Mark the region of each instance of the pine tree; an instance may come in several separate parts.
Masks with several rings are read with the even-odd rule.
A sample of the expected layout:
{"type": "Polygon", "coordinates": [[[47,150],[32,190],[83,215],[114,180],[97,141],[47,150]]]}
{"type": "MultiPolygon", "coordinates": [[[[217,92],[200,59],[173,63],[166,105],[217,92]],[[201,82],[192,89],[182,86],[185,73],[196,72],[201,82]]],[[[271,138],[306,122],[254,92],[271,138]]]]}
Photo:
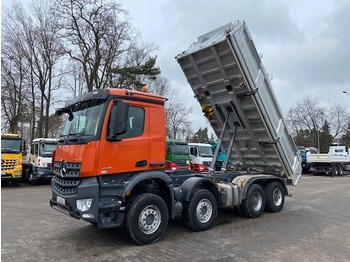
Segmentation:
{"type": "Polygon", "coordinates": [[[320,149],[319,149],[321,153],[325,153],[329,151],[329,146],[331,145],[333,138],[333,137],[330,132],[330,127],[328,121],[325,121],[319,134],[320,144],[320,149]]]}

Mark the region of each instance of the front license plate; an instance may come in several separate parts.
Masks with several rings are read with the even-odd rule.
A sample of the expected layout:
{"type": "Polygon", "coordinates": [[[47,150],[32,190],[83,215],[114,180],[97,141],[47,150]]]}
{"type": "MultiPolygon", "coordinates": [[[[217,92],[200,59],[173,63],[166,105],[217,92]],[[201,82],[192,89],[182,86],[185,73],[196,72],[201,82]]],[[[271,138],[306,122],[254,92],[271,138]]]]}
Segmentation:
{"type": "Polygon", "coordinates": [[[58,195],[56,199],[57,201],[57,202],[63,205],[66,205],[66,200],[63,198],[59,196],[58,195]]]}

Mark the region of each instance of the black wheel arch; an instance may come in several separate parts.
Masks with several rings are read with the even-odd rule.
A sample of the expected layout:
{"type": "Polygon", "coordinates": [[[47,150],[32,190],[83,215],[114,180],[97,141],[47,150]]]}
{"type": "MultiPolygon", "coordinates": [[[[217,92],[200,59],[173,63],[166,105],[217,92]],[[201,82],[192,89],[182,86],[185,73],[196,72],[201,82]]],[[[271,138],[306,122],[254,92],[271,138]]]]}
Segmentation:
{"type": "Polygon", "coordinates": [[[210,191],[214,196],[217,202],[219,201],[219,193],[216,185],[211,179],[203,177],[192,177],[184,181],[180,187],[182,190],[183,198],[182,200],[186,201],[190,201],[191,198],[194,192],[199,189],[206,189],[210,191]]]}
{"type": "Polygon", "coordinates": [[[126,186],[121,190],[120,195],[125,202],[129,202],[131,200],[137,195],[144,193],[153,193],[159,195],[165,202],[168,208],[170,218],[175,218],[174,203],[174,191],[171,178],[165,173],[161,171],[146,171],[144,172],[139,172],[132,175],[127,178],[126,186]]]}
{"type": "Polygon", "coordinates": [[[287,182],[285,181],[286,180],[278,177],[272,176],[270,177],[253,177],[248,180],[243,188],[243,199],[246,199],[248,190],[249,188],[252,184],[256,184],[260,185],[264,190],[266,186],[266,185],[272,182],[277,182],[281,184],[283,188],[284,192],[283,192],[285,196],[288,195],[287,182]]]}

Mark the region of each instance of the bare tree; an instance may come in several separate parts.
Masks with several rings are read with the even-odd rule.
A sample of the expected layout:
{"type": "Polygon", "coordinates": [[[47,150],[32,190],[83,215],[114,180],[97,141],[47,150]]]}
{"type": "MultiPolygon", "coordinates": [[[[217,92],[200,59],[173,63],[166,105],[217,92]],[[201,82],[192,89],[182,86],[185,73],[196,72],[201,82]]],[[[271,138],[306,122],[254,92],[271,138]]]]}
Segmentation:
{"type": "Polygon", "coordinates": [[[120,5],[110,2],[104,3],[100,0],[93,0],[89,1],[81,0],[60,0],[56,2],[56,12],[61,22],[61,35],[66,41],[65,48],[71,59],[81,63],[87,90],[91,91],[95,88],[102,88],[106,86],[111,75],[110,69],[116,61],[121,61],[122,56],[129,51],[131,47],[135,44],[139,36],[131,27],[128,20],[128,13],[122,9],[120,5]]]}
{"type": "MultiPolygon", "coordinates": [[[[26,93],[23,86],[24,78],[27,69],[23,66],[21,56],[16,49],[15,52],[9,52],[7,46],[3,46],[2,51],[1,68],[2,66],[1,74],[2,90],[1,95],[2,117],[6,121],[2,121],[2,128],[4,132],[19,133],[19,126],[20,122],[24,119],[24,113],[23,115],[25,105],[24,102],[26,93]]],[[[5,37],[3,34],[3,38],[5,37]]]]}
{"type": "Polygon", "coordinates": [[[184,139],[191,131],[190,125],[189,116],[192,112],[192,109],[187,107],[178,101],[175,91],[171,96],[171,98],[167,101],[166,110],[166,127],[167,137],[174,140],[178,139],[181,135],[184,139]]]}
{"type": "Polygon", "coordinates": [[[347,129],[348,123],[350,123],[350,115],[347,111],[347,106],[345,105],[335,104],[330,108],[329,113],[329,122],[331,130],[333,130],[333,135],[332,140],[333,140],[338,137],[338,138],[343,134],[345,133],[347,129]]]}
{"type": "Polygon", "coordinates": [[[320,136],[323,131],[324,134],[323,128],[328,125],[332,134],[332,141],[336,137],[342,134],[346,129],[346,124],[350,122],[350,117],[348,112],[346,106],[339,105],[335,104],[333,107],[329,108],[320,106],[317,99],[304,98],[301,102],[296,104],[296,106],[290,108],[287,114],[287,120],[291,126],[294,132],[294,136],[296,137],[305,135],[306,133],[313,136],[310,142],[312,146],[316,146],[319,148],[322,142],[320,136]],[[308,132],[304,133],[306,129],[308,132]]]}
{"type": "MultiPolygon", "coordinates": [[[[24,9],[19,2],[14,2],[10,9],[5,12],[5,17],[3,21],[3,30],[6,36],[2,41],[3,45],[8,53],[14,53],[21,58],[20,63],[16,65],[19,71],[25,68],[25,73],[21,87],[22,91],[24,87],[29,95],[25,96],[26,114],[23,114],[23,121],[27,122],[31,117],[31,140],[35,137],[48,137],[50,107],[53,101],[53,91],[59,87],[59,81],[54,83],[56,78],[60,79],[60,71],[54,69],[63,54],[62,49],[57,37],[58,26],[57,25],[57,19],[52,15],[51,2],[38,0],[32,2],[29,9],[24,9]]],[[[1,65],[4,72],[5,70],[5,65],[1,65]]]]}
{"type": "MultiPolygon", "coordinates": [[[[26,118],[24,110],[26,106],[26,100],[28,92],[25,82],[29,67],[25,62],[23,51],[23,47],[25,43],[24,39],[24,35],[16,19],[12,16],[9,16],[6,20],[3,15],[2,20],[2,44],[1,71],[1,80],[2,92],[1,96],[2,116],[2,126],[2,130],[6,132],[18,133],[20,123],[26,118]]],[[[19,4],[16,10],[23,10],[19,4]]],[[[10,14],[10,12],[7,13],[5,9],[5,14],[10,14]]]]}

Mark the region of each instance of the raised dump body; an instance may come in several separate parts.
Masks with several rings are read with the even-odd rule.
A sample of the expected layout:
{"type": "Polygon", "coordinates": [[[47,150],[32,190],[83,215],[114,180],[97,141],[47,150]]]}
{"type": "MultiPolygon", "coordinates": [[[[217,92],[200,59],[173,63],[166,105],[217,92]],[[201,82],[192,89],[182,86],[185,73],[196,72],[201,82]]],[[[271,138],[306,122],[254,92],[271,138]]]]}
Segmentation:
{"type": "Polygon", "coordinates": [[[217,136],[222,138],[222,145],[228,152],[230,164],[241,170],[256,171],[287,178],[291,183],[296,184],[301,174],[301,162],[295,145],[289,133],[269,80],[244,21],[239,21],[235,23],[226,25],[199,37],[197,42],[176,57],[204,113],[217,136]]]}

